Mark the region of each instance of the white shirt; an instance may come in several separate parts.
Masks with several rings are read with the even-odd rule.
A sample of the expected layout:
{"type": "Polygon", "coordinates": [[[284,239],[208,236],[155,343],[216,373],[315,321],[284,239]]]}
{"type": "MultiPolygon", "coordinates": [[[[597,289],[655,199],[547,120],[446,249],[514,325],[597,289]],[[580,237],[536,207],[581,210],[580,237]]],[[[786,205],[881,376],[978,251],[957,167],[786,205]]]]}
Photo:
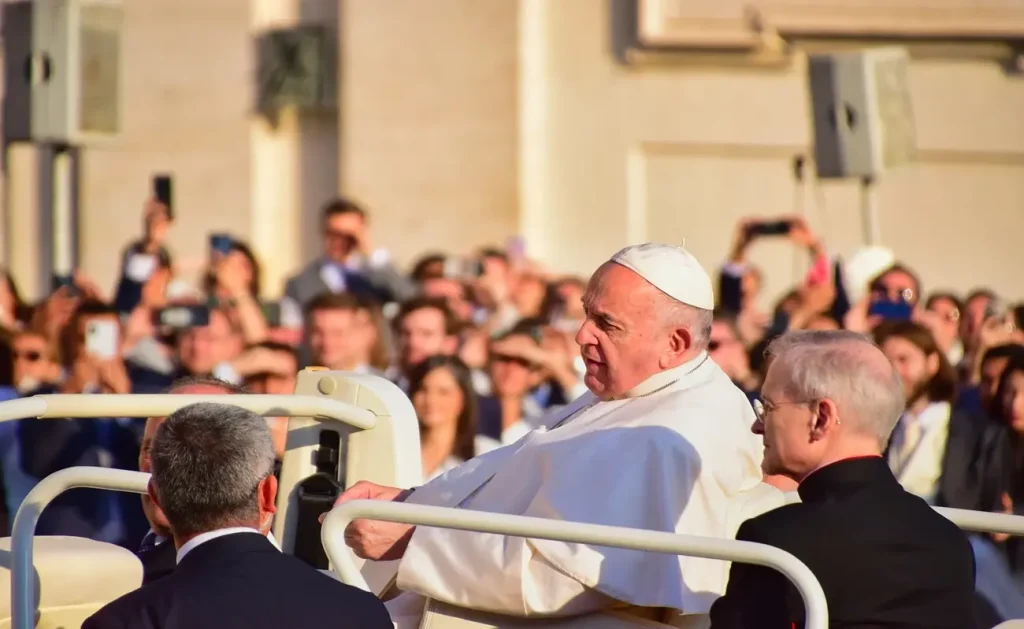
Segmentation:
{"type": "MultiPolygon", "coordinates": [[[[187,542],[178,549],[176,559],[179,564],[185,556],[192,550],[204,543],[214,539],[228,535],[240,533],[246,533],[261,534],[258,530],[247,527],[233,527],[212,531],[198,535],[187,542]]],[[[268,532],[267,539],[280,551],[280,547],[272,532],[268,532]]],[[[161,538],[158,537],[158,543],[161,538]]]]}
{"type": "MultiPolygon", "coordinates": [[[[784,503],[782,493],[768,487],[771,498],[751,509],[750,492],[761,487],[762,440],[749,431],[755,417],[747,398],[704,353],[684,366],[654,375],[620,400],[601,401],[589,393],[546,419],[542,426],[513,444],[477,457],[414,491],[407,502],[731,539],[744,519],[784,503]]],[[[408,598],[420,595],[465,607],[518,616],[554,614],[569,615],[607,608],[613,600],[633,605],[679,609],[687,613],[706,613],[713,601],[725,591],[729,563],[714,560],[418,526],[398,567],[397,586],[406,593],[387,603],[398,628],[418,626],[417,605],[408,598]]],[[[370,573],[363,573],[378,585],[386,575],[370,573]]]]}
{"type": "Polygon", "coordinates": [[[948,437],[949,422],[952,410],[948,402],[936,402],[928,405],[916,416],[907,411],[900,419],[891,443],[888,462],[894,474],[905,490],[922,498],[931,504],[937,496],[948,437]],[[919,428],[916,443],[905,444],[910,423],[916,423],[919,428]],[[909,445],[909,454],[903,457],[900,456],[904,445],[909,445]]]}

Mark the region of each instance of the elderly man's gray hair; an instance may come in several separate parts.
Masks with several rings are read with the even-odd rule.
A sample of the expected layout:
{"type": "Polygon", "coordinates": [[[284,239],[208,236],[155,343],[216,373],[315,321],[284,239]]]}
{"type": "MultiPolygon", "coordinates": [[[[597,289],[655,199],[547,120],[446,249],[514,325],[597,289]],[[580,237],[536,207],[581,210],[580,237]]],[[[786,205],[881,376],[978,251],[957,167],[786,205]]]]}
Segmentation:
{"type": "Polygon", "coordinates": [[[682,326],[691,331],[693,347],[701,351],[709,346],[713,315],[713,311],[694,307],[677,301],[659,291],[661,302],[659,308],[663,323],[669,327],[682,326]]]}
{"type": "Polygon", "coordinates": [[[770,344],[767,351],[767,359],[772,362],[772,368],[785,368],[786,384],[784,391],[789,399],[812,401],[828,398],[835,402],[841,415],[851,428],[876,437],[883,448],[906,406],[904,392],[898,373],[878,348],[865,335],[843,330],[791,332],[779,337],[770,344]]]}
{"type": "Polygon", "coordinates": [[[184,407],[167,417],[156,433],[151,450],[152,482],[159,502],[175,535],[192,535],[227,527],[248,525],[258,520],[257,488],[260,482],[272,473],[275,457],[270,433],[265,418],[230,404],[199,403],[184,407]]]}

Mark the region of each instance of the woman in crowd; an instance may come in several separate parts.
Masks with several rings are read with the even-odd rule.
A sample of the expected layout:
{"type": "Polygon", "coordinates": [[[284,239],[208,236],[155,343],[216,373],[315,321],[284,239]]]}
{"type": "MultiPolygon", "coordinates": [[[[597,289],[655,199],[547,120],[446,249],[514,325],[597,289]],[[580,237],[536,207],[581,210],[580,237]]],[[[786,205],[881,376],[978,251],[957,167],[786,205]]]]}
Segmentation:
{"type": "Polygon", "coordinates": [[[268,324],[260,300],[260,279],[261,269],[258,261],[248,245],[238,240],[232,240],[228,252],[212,252],[211,266],[205,281],[205,287],[210,306],[223,310],[228,316],[231,322],[241,330],[246,343],[252,345],[268,340],[268,324]]]}
{"type": "Polygon", "coordinates": [[[487,437],[477,435],[477,399],[472,387],[470,371],[459,358],[448,356],[433,356],[423,361],[410,372],[409,395],[418,417],[421,434],[421,454],[425,479],[431,479],[455,467],[463,462],[498,446],[497,442],[487,437]]]}

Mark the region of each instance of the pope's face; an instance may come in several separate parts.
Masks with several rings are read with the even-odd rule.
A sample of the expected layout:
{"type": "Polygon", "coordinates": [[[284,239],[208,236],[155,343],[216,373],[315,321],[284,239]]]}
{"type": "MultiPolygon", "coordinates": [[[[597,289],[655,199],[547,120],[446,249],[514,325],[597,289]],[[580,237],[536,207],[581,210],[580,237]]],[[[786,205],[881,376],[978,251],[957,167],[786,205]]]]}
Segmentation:
{"type": "Polygon", "coordinates": [[[585,319],[576,337],[586,368],[584,383],[595,394],[604,400],[619,397],[660,370],[659,360],[668,342],[659,318],[656,290],[634,272],[614,263],[607,263],[596,272],[589,283],[584,297],[585,319]]]}

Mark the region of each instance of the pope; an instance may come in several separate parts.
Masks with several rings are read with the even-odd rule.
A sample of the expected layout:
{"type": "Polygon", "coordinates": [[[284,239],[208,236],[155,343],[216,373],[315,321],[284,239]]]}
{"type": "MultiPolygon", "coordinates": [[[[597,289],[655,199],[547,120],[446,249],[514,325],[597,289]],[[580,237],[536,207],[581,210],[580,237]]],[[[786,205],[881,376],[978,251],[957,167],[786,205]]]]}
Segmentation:
{"type": "MultiPolygon", "coordinates": [[[[379,499],[732,539],[743,520],[783,504],[783,493],[762,483],[763,445],[750,429],[755,415],[746,397],[707,355],[714,300],[711,280],[696,259],[681,247],[649,243],[624,248],[598,269],[588,283],[584,299],[586,318],[575,337],[587,369],[584,380],[589,392],[542,421],[542,427],[512,444],[483,455],[410,492],[360,481],[337,500],[379,499]]],[[[621,608],[662,608],[678,614],[705,614],[725,589],[729,565],[721,561],[499,535],[357,520],[346,529],[346,541],[358,556],[375,561],[399,560],[395,585],[403,593],[388,603],[397,627],[416,627],[426,597],[457,606],[522,617],[567,616],[621,608]]]]}

